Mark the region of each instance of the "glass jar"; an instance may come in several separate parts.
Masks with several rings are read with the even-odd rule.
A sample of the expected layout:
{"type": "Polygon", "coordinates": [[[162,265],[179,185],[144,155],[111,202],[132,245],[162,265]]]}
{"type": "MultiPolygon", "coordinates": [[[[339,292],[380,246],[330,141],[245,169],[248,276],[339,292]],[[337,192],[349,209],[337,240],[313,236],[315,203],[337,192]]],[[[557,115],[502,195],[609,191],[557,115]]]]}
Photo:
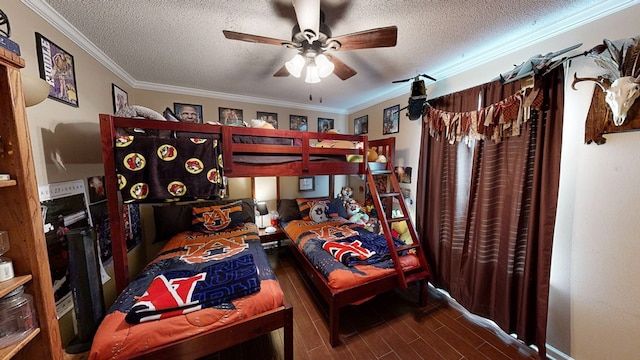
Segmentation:
{"type": "Polygon", "coordinates": [[[278,212],[274,210],[270,212],[270,225],[273,227],[275,227],[279,225],[280,220],[280,216],[278,212]]]}
{"type": "Polygon", "coordinates": [[[20,286],[0,299],[0,348],[4,348],[23,339],[38,326],[35,308],[33,302],[33,297],[29,294],[24,293],[24,286],[20,286]]]}

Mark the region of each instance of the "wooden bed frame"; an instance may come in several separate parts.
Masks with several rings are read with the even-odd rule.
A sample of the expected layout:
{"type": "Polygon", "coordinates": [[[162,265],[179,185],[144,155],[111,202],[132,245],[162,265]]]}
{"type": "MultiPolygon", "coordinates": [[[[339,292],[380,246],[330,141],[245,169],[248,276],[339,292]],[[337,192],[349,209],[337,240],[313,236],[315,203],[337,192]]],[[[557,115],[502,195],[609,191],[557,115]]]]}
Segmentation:
{"type": "MultiPolygon", "coordinates": [[[[287,241],[290,251],[294,256],[303,269],[307,279],[307,284],[309,287],[308,280],[317,289],[323,299],[329,306],[328,322],[329,332],[329,341],[331,346],[334,347],[340,344],[339,333],[339,323],[340,309],[348,305],[355,303],[400,287],[400,283],[397,275],[393,273],[347,289],[334,290],[330,287],[324,275],[318,271],[304,255],[300,251],[292,241],[287,241]]],[[[426,305],[427,288],[426,280],[420,282],[420,296],[419,303],[421,307],[426,305]]]]}
{"type": "MultiPolygon", "coordinates": [[[[327,161],[314,162],[309,159],[313,155],[336,155],[345,156],[351,154],[365,156],[368,145],[366,136],[314,133],[285,130],[261,129],[201,124],[181,123],[152,120],[122,118],[100,113],[99,118],[108,212],[110,224],[116,291],[120,294],[129,282],[127,251],[121,208],[122,202],[118,194],[114,146],[118,128],[134,128],[219,134],[222,142],[224,169],[225,176],[233,177],[327,175],[344,174],[361,174],[365,172],[366,162],[327,161]],[[256,165],[234,162],[234,154],[254,155],[259,156],[263,154],[286,154],[300,156],[300,161],[271,165],[256,165]],[[248,144],[233,143],[232,135],[261,136],[267,138],[275,137],[293,139],[296,146],[248,144]],[[341,149],[309,147],[310,140],[343,140],[363,143],[363,149],[341,149]]],[[[293,309],[289,304],[285,304],[278,308],[227,326],[180,341],[172,343],[140,357],[145,358],[169,357],[174,358],[197,358],[246,341],[280,328],[284,328],[284,345],[285,359],[293,359],[293,309]]],[[[340,304],[349,302],[350,296],[340,296],[340,304]]]]}
{"type": "Polygon", "coordinates": [[[224,176],[233,177],[288,176],[322,175],[364,174],[367,162],[325,161],[315,162],[310,159],[312,155],[359,155],[363,157],[368,146],[366,136],[319,133],[285,130],[263,129],[188,123],[114,117],[106,114],[99,114],[105,177],[105,185],[108,202],[108,215],[110,220],[116,287],[116,292],[121,292],[129,282],[126,243],[124,237],[124,229],[120,213],[115,161],[114,156],[116,128],[134,128],[154,130],[163,130],[212,134],[220,134],[222,143],[224,168],[224,176]],[[258,157],[265,154],[292,155],[300,156],[302,160],[278,164],[251,164],[235,162],[233,156],[236,154],[251,155],[258,157]],[[241,135],[274,138],[293,139],[298,145],[268,145],[233,143],[232,135],[241,135]],[[363,149],[353,149],[309,147],[310,140],[343,140],[363,143],[363,149]]]}
{"type": "MultiPolygon", "coordinates": [[[[323,274],[315,268],[308,258],[302,254],[293,240],[289,240],[287,245],[304,272],[308,286],[312,286],[317,289],[320,295],[329,307],[328,321],[330,346],[334,347],[340,344],[339,333],[339,325],[340,309],[348,305],[362,301],[379,294],[401,287],[397,274],[393,273],[347,289],[334,289],[329,285],[327,280],[323,274]]],[[[379,155],[383,155],[388,159],[394,159],[395,151],[395,138],[390,138],[368,141],[369,149],[375,149],[379,155]]],[[[427,293],[427,280],[423,279],[420,283],[419,298],[419,305],[422,307],[426,305],[427,293]]],[[[392,209],[391,204],[388,204],[387,209],[392,209]]]]}

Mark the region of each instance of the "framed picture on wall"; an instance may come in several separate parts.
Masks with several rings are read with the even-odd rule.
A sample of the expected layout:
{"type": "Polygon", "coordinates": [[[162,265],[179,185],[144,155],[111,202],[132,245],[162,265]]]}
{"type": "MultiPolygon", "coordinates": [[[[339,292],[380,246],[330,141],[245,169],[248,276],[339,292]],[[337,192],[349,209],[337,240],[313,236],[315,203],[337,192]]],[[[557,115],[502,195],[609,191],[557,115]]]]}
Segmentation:
{"type": "Polygon", "coordinates": [[[184,122],[199,123],[203,123],[203,114],[202,105],[189,104],[181,103],[174,103],[174,112],[177,117],[179,121],[184,122]]]}
{"type": "Polygon", "coordinates": [[[299,177],[298,179],[299,183],[299,187],[298,191],[314,191],[315,189],[315,178],[313,177],[299,177]]]}
{"type": "Polygon", "coordinates": [[[354,119],[354,134],[358,135],[367,134],[368,132],[368,115],[365,115],[354,119]]]}
{"type": "Polygon", "coordinates": [[[50,91],[48,97],[74,107],[79,107],[75,69],[75,65],[73,56],[40,34],[36,32],[36,47],[40,77],[50,84],[50,91]]]}
{"type": "Polygon", "coordinates": [[[394,169],[397,179],[399,183],[411,183],[412,168],[410,167],[398,166],[394,168],[394,169]]]}
{"type": "Polygon", "coordinates": [[[290,115],[290,130],[308,131],[308,123],[307,116],[295,115],[290,115]]]}
{"type": "Polygon", "coordinates": [[[384,109],[383,114],[383,135],[397,133],[399,132],[399,120],[400,106],[396,105],[391,107],[384,109]]]}
{"type": "Polygon", "coordinates": [[[128,106],[128,96],[127,92],[120,88],[116,85],[112,83],[112,98],[113,104],[114,114],[121,110],[123,108],[127,106],[128,106]]]}
{"type": "Polygon", "coordinates": [[[265,121],[272,125],[275,129],[278,129],[278,115],[277,113],[265,112],[258,111],[257,114],[257,119],[265,121]]]}
{"type": "Polygon", "coordinates": [[[221,124],[235,126],[244,126],[243,117],[243,109],[228,108],[224,107],[219,107],[219,121],[221,124]]]}
{"type": "Polygon", "coordinates": [[[334,129],[334,119],[324,118],[318,118],[318,132],[325,133],[329,131],[327,130],[334,129]]]}

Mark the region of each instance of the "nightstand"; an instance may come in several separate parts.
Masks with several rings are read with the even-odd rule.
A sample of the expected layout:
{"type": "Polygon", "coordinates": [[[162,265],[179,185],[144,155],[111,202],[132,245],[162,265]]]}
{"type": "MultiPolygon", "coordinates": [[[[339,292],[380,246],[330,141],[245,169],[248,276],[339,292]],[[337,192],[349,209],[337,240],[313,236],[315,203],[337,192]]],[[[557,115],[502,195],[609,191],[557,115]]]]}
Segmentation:
{"type": "Polygon", "coordinates": [[[277,227],[276,225],[276,231],[272,233],[267,233],[266,234],[265,229],[259,229],[259,235],[261,242],[261,243],[265,243],[277,241],[277,244],[279,248],[280,246],[280,241],[286,239],[287,237],[282,228],[278,225],[277,227]]]}

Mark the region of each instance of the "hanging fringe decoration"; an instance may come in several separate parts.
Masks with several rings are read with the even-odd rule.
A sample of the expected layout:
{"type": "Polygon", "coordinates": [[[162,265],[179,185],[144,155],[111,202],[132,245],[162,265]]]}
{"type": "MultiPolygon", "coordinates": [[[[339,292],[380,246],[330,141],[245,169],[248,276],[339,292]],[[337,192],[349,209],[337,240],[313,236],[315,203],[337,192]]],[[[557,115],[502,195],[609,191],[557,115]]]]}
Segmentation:
{"type": "Polygon", "coordinates": [[[520,136],[522,125],[531,119],[531,110],[541,110],[543,95],[538,86],[534,88],[526,88],[497,103],[492,104],[487,107],[474,111],[460,113],[444,111],[429,106],[423,119],[423,125],[432,137],[443,138],[452,144],[461,141],[467,142],[471,140],[484,140],[489,139],[499,143],[505,137],[520,136]]]}

